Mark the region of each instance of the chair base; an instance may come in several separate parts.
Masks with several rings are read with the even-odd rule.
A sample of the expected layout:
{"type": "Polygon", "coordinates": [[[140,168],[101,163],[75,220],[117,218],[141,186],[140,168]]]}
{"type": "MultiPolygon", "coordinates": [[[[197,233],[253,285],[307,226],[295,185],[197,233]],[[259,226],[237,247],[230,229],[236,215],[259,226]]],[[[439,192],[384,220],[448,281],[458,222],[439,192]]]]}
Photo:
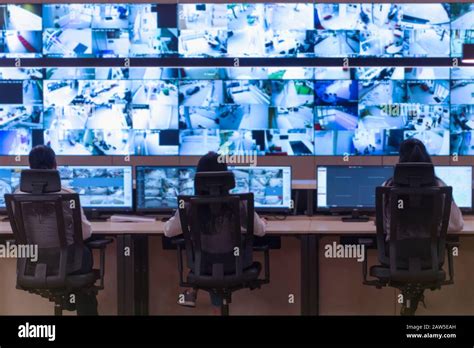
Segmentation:
{"type": "Polygon", "coordinates": [[[41,296],[49,301],[54,303],[54,316],[62,316],[63,311],[76,311],[76,307],[75,303],[71,303],[69,299],[71,294],[77,292],[92,293],[96,295],[98,294],[98,289],[94,287],[86,289],[61,289],[56,291],[48,289],[24,289],[20,287],[19,289],[26,291],[33,294],[41,296]]]}
{"type": "Polygon", "coordinates": [[[424,291],[426,288],[414,285],[408,284],[407,286],[401,289],[403,299],[403,303],[400,312],[400,316],[414,316],[420,302],[424,303],[424,291]]]}

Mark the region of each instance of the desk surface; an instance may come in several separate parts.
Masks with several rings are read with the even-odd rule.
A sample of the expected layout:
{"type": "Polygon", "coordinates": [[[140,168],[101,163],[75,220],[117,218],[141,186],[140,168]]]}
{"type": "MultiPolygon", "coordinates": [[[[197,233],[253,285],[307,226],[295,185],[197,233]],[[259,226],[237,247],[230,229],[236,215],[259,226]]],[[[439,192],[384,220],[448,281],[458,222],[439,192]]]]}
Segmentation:
{"type": "MultiPolygon", "coordinates": [[[[290,216],[283,220],[272,220],[268,221],[267,230],[267,234],[286,234],[290,235],[309,234],[333,234],[338,235],[375,234],[375,225],[373,220],[366,222],[341,222],[340,217],[318,216],[309,217],[303,216],[290,216]]],[[[105,222],[92,222],[93,234],[140,234],[159,235],[163,234],[164,222],[160,221],[150,222],[105,222]]],[[[462,235],[474,235],[474,216],[465,216],[464,230],[458,234],[462,235]]],[[[12,233],[9,222],[0,222],[0,235],[7,235],[12,233]]]]}

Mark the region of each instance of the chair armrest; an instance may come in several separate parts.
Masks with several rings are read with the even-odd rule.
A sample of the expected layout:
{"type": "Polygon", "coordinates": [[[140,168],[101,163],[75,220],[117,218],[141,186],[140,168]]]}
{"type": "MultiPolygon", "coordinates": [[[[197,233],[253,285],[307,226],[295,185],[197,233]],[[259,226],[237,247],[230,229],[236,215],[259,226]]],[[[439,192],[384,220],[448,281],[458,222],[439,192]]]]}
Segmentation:
{"type": "Polygon", "coordinates": [[[459,247],[460,244],[458,239],[454,240],[447,240],[446,243],[446,248],[448,259],[448,264],[449,280],[445,281],[445,284],[453,284],[454,282],[454,267],[453,252],[453,248],[455,247],[459,247]]]}
{"type": "Polygon", "coordinates": [[[253,246],[253,251],[261,252],[265,252],[270,250],[269,245],[262,245],[260,246],[253,246]]]}
{"type": "Polygon", "coordinates": [[[171,238],[171,243],[174,245],[179,246],[177,245],[183,246],[185,245],[185,241],[184,237],[175,237],[171,238]]]}
{"type": "Polygon", "coordinates": [[[113,239],[109,238],[102,238],[104,239],[99,239],[86,242],[85,241],[85,245],[92,249],[101,249],[105,248],[108,244],[112,243],[113,239]]]}

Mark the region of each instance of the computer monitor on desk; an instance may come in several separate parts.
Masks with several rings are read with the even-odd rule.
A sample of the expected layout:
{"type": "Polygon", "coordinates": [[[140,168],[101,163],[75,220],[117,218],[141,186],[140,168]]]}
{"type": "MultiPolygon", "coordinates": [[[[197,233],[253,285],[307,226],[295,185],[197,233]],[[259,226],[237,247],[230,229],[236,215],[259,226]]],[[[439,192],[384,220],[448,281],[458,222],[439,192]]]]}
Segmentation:
{"type": "MultiPolygon", "coordinates": [[[[364,221],[368,219],[364,218],[357,217],[357,212],[372,212],[375,208],[375,188],[393,176],[394,166],[318,166],[317,171],[317,207],[319,211],[326,211],[340,213],[352,211],[352,218],[343,218],[343,221],[364,221]]],[[[435,175],[447,185],[453,187],[453,199],[462,211],[467,212],[471,212],[473,199],[472,194],[472,166],[435,166],[435,175]]]]}
{"type": "MultiPolygon", "coordinates": [[[[60,173],[62,185],[64,187],[70,188],[79,194],[82,207],[89,216],[97,217],[100,213],[122,211],[133,211],[132,166],[62,166],[58,168],[60,173]]],[[[9,167],[0,167],[0,211],[6,212],[4,194],[13,192],[19,186],[21,170],[29,168],[22,166],[13,166],[9,167]]]]}
{"type": "Polygon", "coordinates": [[[451,186],[453,189],[453,198],[458,207],[464,212],[472,212],[472,204],[473,200],[472,193],[473,188],[472,183],[472,166],[435,166],[435,175],[444,182],[447,186],[451,186]]]}
{"type": "MultiPolygon", "coordinates": [[[[147,213],[171,212],[177,208],[177,195],[194,195],[194,183],[195,167],[180,166],[176,167],[138,166],[136,170],[136,193],[137,211],[147,213]]],[[[256,211],[283,212],[291,210],[291,167],[269,166],[262,167],[229,167],[235,174],[236,186],[232,193],[254,192],[255,207],[256,211]]]]}
{"type": "Polygon", "coordinates": [[[13,193],[16,188],[19,187],[21,172],[24,169],[28,169],[28,167],[16,166],[0,166],[0,213],[7,215],[6,214],[6,205],[4,195],[9,193],[13,193]]]}
{"type": "Polygon", "coordinates": [[[358,212],[373,212],[375,209],[375,188],[381,185],[387,180],[393,176],[393,166],[317,166],[317,207],[318,211],[325,211],[335,213],[344,213],[351,212],[352,216],[348,218],[343,217],[341,221],[368,221],[367,217],[360,216],[358,212]]]}
{"type": "Polygon", "coordinates": [[[81,205],[87,214],[96,219],[102,213],[109,213],[133,211],[133,191],[132,166],[62,166],[58,168],[63,186],[70,188],[80,195],[81,205]]]}

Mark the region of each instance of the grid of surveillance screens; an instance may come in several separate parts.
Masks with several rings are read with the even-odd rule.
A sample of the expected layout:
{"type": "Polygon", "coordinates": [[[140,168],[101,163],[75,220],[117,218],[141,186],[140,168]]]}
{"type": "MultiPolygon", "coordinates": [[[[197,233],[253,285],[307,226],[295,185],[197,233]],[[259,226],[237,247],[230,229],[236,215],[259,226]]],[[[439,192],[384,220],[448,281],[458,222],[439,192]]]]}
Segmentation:
{"type": "Polygon", "coordinates": [[[242,154],[304,156],[309,155],[397,155],[400,142],[408,138],[417,138],[423,141],[431,155],[474,155],[474,67],[443,68],[439,67],[339,68],[275,67],[195,68],[51,68],[44,69],[0,68],[0,155],[26,155],[33,145],[44,143],[52,147],[58,155],[202,155],[210,151],[233,154],[242,154]]]}
{"type": "MultiPolygon", "coordinates": [[[[137,196],[137,211],[156,211],[177,209],[177,195],[194,195],[194,183],[195,167],[136,167],[137,196]]],[[[228,167],[234,172],[236,186],[230,193],[242,193],[253,192],[255,208],[259,210],[289,210],[291,206],[291,167],[260,167],[228,167]]]]}
{"type": "MultiPolygon", "coordinates": [[[[384,182],[393,176],[394,167],[390,166],[317,166],[317,205],[318,209],[329,210],[360,208],[365,209],[375,209],[375,188],[382,185],[384,182]]],[[[460,208],[467,210],[472,210],[472,166],[435,166],[435,175],[447,185],[453,187],[453,199],[460,208]]]]}
{"type": "Polygon", "coordinates": [[[474,5],[470,3],[433,3],[429,4],[409,3],[390,4],[372,3],[347,3],[343,4],[327,3],[282,3],[176,4],[2,4],[0,12],[0,56],[11,57],[152,57],[172,56],[193,57],[231,57],[240,56],[263,57],[347,57],[356,56],[415,57],[438,57],[461,56],[463,43],[469,43],[472,39],[474,5]]]}
{"type": "MultiPolygon", "coordinates": [[[[72,189],[80,195],[81,207],[88,209],[98,209],[129,210],[133,209],[132,168],[128,166],[124,167],[112,166],[108,167],[100,166],[63,166],[58,168],[63,186],[72,189]]],[[[5,209],[5,204],[4,195],[15,191],[19,186],[20,178],[22,169],[27,169],[27,167],[0,167],[0,209],[5,209]]]]}

